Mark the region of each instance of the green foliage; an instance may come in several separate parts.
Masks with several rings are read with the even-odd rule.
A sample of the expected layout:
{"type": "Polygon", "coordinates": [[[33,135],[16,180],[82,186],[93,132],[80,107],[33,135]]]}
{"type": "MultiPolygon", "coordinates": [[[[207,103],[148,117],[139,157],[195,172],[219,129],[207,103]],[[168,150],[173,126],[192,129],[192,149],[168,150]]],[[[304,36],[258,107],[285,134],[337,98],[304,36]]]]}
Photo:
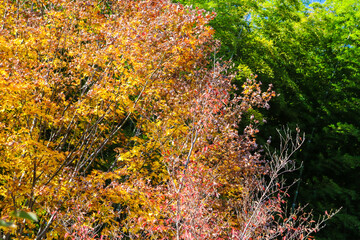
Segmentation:
{"type": "Polygon", "coordinates": [[[30,220],[35,222],[38,221],[36,214],[31,212],[19,211],[15,211],[11,213],[11,216],[24,219],[30,220]]]}

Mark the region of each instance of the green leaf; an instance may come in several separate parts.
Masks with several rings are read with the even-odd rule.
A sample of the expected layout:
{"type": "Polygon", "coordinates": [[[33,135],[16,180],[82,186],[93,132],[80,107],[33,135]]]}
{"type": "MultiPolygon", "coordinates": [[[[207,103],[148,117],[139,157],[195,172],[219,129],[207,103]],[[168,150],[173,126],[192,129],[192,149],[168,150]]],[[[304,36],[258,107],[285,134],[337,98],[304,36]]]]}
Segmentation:
{"type": "Polygon", "coordinates": [[[21,218],[26,219],[37,222],[38,220],[38,219],[35,213],[22,211],[15,211],[11,213],[11,216],[17,217],[21,218]]]}
{"type": "Polygon", "coordinates": [[[16,227],[16,225],[12,222],[7,222],[3,220],[0,219],[0,227],[16,227]]]}

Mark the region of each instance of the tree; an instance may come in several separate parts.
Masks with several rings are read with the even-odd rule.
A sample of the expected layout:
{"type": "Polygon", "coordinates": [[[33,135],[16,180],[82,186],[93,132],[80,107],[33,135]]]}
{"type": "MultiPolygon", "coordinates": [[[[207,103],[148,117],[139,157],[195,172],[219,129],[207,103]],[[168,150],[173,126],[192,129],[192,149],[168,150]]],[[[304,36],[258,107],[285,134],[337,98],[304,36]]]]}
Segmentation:
{"type": "Polygon", "coordinates": [[[273,83],[275,91],[280,95],[272,102],[272,112],[260,112],[267,118],[268,124],[261,128],[263,143],[269,135],[276,135],[275,129],[282,125],[287,124],[292,127],[298,126],[308,134],[308,141],[297,158],[304,160],[304,168],[298,196],[294,193],[294,205],[299,199],[304,203],[308,201],[317,214],[327,209],[343,207],[343,211],[331,221],[329,229],[319,234],[326,239],[338,239],[357,238],[359,231],[358,189],[359,183],[353,178],[358,175],[359,149],[358,129],[359,129],[358,89],[359,49],[358,43],[359,27],[357,23],[359,18],[359,1],[342,1],[334,0],[321,3],[305,4],[301,1],[231,1],[226,4],[222,1],[182,1],[182,2],[217,12],[217,17],[210,23],[216,31],[215,35],[222,43],[222,55],[236,63],[240,72],[237,77],[239,86],[251,74],[256,74],[263,83],[273,83]]]}
{"type": "MultiPolygon", "coordinates": [[[[279,168],[269,168],[257,149],[256,138],[258,120],[251,119],[243,130],[239,124],[253,108],[269,108],[268,102],[275,95],[270,86],[266,91],[261,91],[261,84],[250,78],[242,86],[241,94],[234,94],[234,87],[231,83],[233,76],[227,72],[227,63],[220,63],[210,58],[218,44],[213,38],[213,29],[207,24],[214,16],[202,10],[196,10],[166,1],[53,1],[0,1],[1,22],[0,53],[2,61],[0,68],[0,95],[2,103],[0,107],[0,146],[1,158],[0,209],[2,218],[15,221],[19,228],[0,230],[2,239],[150,239],[227,239],[241,236],[269,237],[281,228],[280,234],[307,234],[321,228],[306,219],[301,224],[289,218],[285,220],[271,218],[275,214],[285,215],[280,206],[284,195],[274,198],[274,193],[284,193],[282,186],[277,187],[275,178],[267,186],[263,178],[266,173],[278,175],[279,168]],[[40,219],[36,222],[19,221],[6,214],[12,211],[34,211],[40,219]],[[247,206],[246,215],[239,214],[240,206],[247,206]],[[263,219],[274,221],[257,222],[259,213],[263,219]]],[[[280,162],[288,163],[289,159],[285,157],[280,162]]]]}

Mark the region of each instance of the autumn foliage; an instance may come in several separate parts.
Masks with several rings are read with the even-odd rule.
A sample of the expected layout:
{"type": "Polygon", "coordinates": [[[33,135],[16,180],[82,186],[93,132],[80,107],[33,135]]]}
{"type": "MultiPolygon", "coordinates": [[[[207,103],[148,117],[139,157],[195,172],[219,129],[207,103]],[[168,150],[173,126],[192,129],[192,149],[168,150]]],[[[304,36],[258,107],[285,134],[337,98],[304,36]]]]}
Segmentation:
{"type": "Polygon", "coordinates": [[[286,232],[304,232],[293,224],[288,226],[280,225],[286,222],[273,217],[276,213],[282,216],[283,187],[271,189],[280,194],[276,199],[270,191],[256,202],[259,193],[264,192],[267,182],[263,182],[263,176],[271,169],[260,155],[255,139],[257,120],[253,119],[245,129],[239,129],[239,124],[250,108],[269,108],[268,102],[274,94],[271,89],[261,93],[260,83],[251,78],[243,84],[242,95],[236,95],[226,63],[219,63],[209,56],[216,51],[218,43],[212,38],[213,30],[207,24],[215,15],[163,0],[143,1],[99,1],[93,0],[79,1],[14,1],[0,0],[0,102],[0,218],[17,221],[17,228],[1,229],[0,234],[5,239],[232,239],[268,238],[275,230],[278,236],[286,236],[286,232]],[[12,219],[9,213],[15,210],[35,212],[40,220],[35,222],[12,219]]]}

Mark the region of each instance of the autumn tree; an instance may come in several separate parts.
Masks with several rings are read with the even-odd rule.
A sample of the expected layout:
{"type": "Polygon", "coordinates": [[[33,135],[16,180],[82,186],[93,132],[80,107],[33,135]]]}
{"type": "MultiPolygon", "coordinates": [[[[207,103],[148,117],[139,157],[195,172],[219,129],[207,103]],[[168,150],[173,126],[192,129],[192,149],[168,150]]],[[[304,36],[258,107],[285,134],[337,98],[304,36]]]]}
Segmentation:
{"type": "MultiPolygon", "coordinates": [[[[0,233],[3,239],[237,239],[268,236],[284,226],[284,232],[308,233],[319,228],[295,228],[292,221],[271,222],[257,221],[260,213],[268,221],[276,212],[283,216],[281,208],[273,197],[282,188],[269,192],[277,181],[263,182],[264,175],[277,176],[279,168],[271,168],[259,153],[256,138],[258,120],[250,118],[250,124],[243,130],[239,125],[246,113],[257,107],[269,108],[268,102],[274,94],[270,87],[262,92],[260,83],[250,78],[237,93],[231,82],[233,76],[227,73],[228,63],[220,63],[210,57],[219,45],[213,38],[213,30],[208,24],[214,14],[161,0],[151,1],[10,1],[2,0],[0,6],[1,23],[0,48],[1,63],[0,68],[0,141],[1,163],[0,202],[1,219],[15,221],[17,228],[3,228],[0,233]],[[15,219],[10,213],[19,210],[38,214],[39,222],[31,222],[15,219]],[[256,199],[260,192],[266,197],[256,199]],[[266,211],[262,206],[268,206],[271,211],[266,211]],[[239,213],[245,209],[245,215],[239,213]]],[[[288,163],[289,158],[285,157],[282,162],[288,163]]],[[[283,194],[277,199],[282,202],[283,194]]]]}

